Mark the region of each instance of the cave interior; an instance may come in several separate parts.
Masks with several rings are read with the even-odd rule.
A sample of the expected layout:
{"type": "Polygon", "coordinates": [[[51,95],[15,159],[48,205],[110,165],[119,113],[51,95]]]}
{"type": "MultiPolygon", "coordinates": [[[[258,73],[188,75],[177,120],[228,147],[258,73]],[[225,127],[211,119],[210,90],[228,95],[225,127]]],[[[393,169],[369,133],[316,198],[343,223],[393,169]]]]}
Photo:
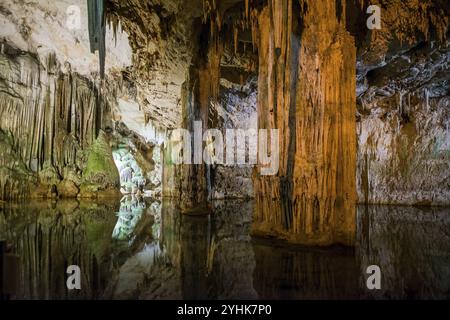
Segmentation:
{"type": "Polygon", "coordinates": [[[0,5],[0,236],[2,251],[20,266],[10,273],[13,298],[150,299],[361,299],[450,299],[450,51],[450,3],[446,0],[123,0],[5,0],[0,5]],[[80,265],[84,290],[68,291],[64,285],[67,265],[80,265]],[[366,289],[367,268],[375,264],[383,271],[381,290],[366,289]]]}

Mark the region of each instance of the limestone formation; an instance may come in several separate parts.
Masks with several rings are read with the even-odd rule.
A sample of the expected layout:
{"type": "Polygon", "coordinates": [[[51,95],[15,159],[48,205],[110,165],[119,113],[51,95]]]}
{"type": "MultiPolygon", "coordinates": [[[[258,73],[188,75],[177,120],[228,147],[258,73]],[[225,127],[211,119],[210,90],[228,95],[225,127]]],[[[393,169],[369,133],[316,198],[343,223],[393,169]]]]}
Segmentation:
{"type": "Polygon", "coordinates": [[[351,245],[354,240],[354,221],[355,217],[354,204],[356,197],[355,177],[356,171],[356,133],[354,108],[356,104],[355,70],[356,52],[354,41],[346,30],[345,21],[345,12],[339,12],[334,2],[302,1],[299,8],[293,8],[293,2],[289,1],[278,5],[274,5],[264,8],[259,17],[259,43],[258,126],[262,128],[280,128],[280,169],[277,177],[255,177],[255,190],[258,206],[255,216],[255,232],[272,232],[291,241],[307,244],[325,245],[338,242],[351,245]],[[304,13],[299,26],[291,13],[298,10],[304,13]]]}
{"type": "Polygon", "coordinates": [[[80,198],[84,197],[109,196],[117,195],[120,182],[120,178],[118,170],[114,162],[111,149],[107,135],[102,130],[94,143],[93,143],[88,152],[88,156],[86,166],[83,172],[82,183],[80,187],[80,198]]]}

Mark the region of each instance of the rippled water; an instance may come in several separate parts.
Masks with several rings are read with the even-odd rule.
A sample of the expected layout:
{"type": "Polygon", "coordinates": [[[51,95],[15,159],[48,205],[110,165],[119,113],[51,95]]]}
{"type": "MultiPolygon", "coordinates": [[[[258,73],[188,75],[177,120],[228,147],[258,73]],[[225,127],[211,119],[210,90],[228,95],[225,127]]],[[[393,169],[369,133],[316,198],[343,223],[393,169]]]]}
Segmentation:
{"type": "Polygon", "coordinates": [[[250,236],[253,202],[226,201],[214,203],[213,213],[208,216],[181,216],[173,203],[125,198],[102,203],[72,201],[12,203],[2,204],[0,214],[0,238],[5,239],[19,257],[20,287],[16,299],[103,299],[107,298],[126,299],[365,299],[450,299],[450,209],[380,206],[358,207],[357,243],[354,248],[331,248],[325,249],[288,246],[266,240],[254,239],[250,236]],[[78,265],[82,269],[81,290],[68,291],[66,285],[68,265],[78,265]],[[381,270],[381,290],[369,291],[366,286],[366,267],[377,264],[381,270]]]}

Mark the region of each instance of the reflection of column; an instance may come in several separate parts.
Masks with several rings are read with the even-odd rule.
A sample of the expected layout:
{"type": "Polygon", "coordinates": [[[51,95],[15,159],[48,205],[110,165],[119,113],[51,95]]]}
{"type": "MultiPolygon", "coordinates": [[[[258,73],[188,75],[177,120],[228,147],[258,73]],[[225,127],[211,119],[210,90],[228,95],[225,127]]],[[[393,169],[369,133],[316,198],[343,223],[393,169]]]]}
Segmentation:
{"type": "Polygon", "coordinates": [[[253,274],[255,267],[255,261],[249,231],[253,210],[253,202],[227,201],[214,201],[214,214],[212,220],[212,234],[213,234],[208,256],[209,262],[208,270],[209,298],[216,299],[255,299],[259,297],[253,287],[253,274]]]}
{"type": "Polygon", "coordinates": [[[209,216],[191,216],[183,215],[181,222],[181,238],[182,255],[181,262],[183,287],[183,299],[207,299],[207,256],[209,244],[209,216]]]}
{"type": "Polygon", "coordinates": [[[359,299],[358,274],[358,266],[352,249],[343,250],[327,249],[316,250],[312,249],[304,250],[297,250],[287,247],[281,247],[275,248],[271,245],[255,244],[254,248],[256,264],[254,275],[254,286],[261,299],[293,299],[297,300],[326,299],[359,299]]]}
{"type": "Polygon", "coordinates": [[[450,271],[448,267],[450,263],[450,215],[450,208],[421,208],[402,206],[358,206],[358,239],[356,251],[360,261],[360,285],[366,298],[399,299],[450,299],[450,271]],[[367,290],[366,283],[367,276],[366,270],[369,265],[378,265],[381,270],[381,290],[367,290]]]}
{"type": "Polygon", "coordinates": [[[180,255],[181,253],[179,237],[180,227],[180,218],[181,218],[176,209],[175,200],[164,198],[161,207],[161,244],[164,248],[164,250],[171,259],[173,264],[178,266],[180,263],[180,255]]]}

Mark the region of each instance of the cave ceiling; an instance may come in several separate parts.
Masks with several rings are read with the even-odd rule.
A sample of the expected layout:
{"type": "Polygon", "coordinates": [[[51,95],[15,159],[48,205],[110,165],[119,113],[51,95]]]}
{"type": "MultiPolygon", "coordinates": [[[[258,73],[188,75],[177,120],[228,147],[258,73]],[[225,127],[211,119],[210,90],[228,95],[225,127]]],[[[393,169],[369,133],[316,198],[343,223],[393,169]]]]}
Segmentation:
{"type": "MultiPolygon", "coordinates": [[[[345,3],[347,27],[354,37],[358,48],[357,59],[357,92],[360,104],[370,104],[374,99],[391,97],[393,93],[404,88],[412,90],[429,90],[432,95],[446,95],[449,89],[449,75],[445,68],[449,60],[448,19],[449,15],[447,1],[388,0],[378,1],[383,11],[381,30],[371,31],[363,27],[368,16],[363,10],[369,3],[363,0],[356,0],[345,3]]],[[[180,90],[199,44],[195,40],[199,36],[192,30],[198,30],[198,23],[211,23],[205,20],[220,18],[222,24],[231,24],[241,19],[246,5],[257,8],[264,5],[265,1],[244,1],[234,0],[213,2],[198,0],[191,1],[173,0],[166,1],[154,0],[141,1],[135,0],[120,1],[110,0],[109,12],[116,24],[120,21],[123,28],[130,36],[130,44],[133,49],[133,58],[132,77],[141,89],[138,96],[139,101],[149,113],[151,119],[157,119],[167,127],[177,126],[180,120],[180,90]],[[209,9],[209,16],[204,14],[209,9]],[[214,10],[219,13],[210,14],[214,10]]],[[[246,65],[248,55],[235,56],[228,49],[222,58],[222,71],[224,75],[233,75],[228,70],[246,65]]],[[[239,42],[251,45],[252,40],[248,30],[239,31],[239,42]]],[[[243,72],[245,68],[237,68],[238,72],[243,72]]]]}

